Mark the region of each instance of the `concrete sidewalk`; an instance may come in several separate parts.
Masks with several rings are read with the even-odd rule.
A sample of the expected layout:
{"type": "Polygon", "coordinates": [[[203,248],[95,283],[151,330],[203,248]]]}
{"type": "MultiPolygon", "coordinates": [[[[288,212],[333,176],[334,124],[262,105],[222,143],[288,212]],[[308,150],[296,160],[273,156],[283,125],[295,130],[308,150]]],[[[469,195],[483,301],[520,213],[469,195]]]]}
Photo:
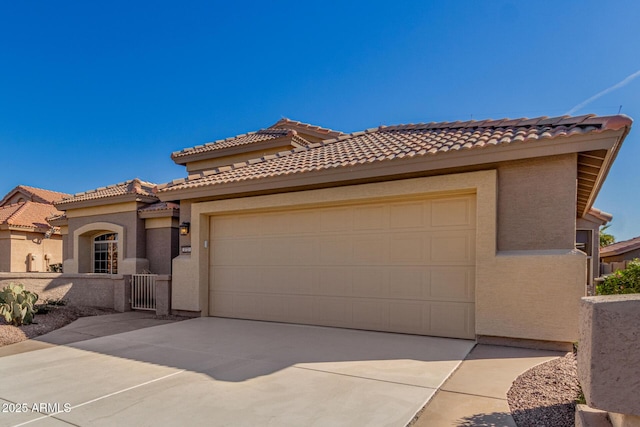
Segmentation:
{"type": "Polygon", "coordinates": [[[537,365],[566,354],[562,352],[526,349],[491,345],[476,345],[458,368],[448,379],[421,411],[417,419],[409,425],[416,427],[485,426],[516,426],[507,402],[507,393],[513,382],[520,374],[537,365]]]}

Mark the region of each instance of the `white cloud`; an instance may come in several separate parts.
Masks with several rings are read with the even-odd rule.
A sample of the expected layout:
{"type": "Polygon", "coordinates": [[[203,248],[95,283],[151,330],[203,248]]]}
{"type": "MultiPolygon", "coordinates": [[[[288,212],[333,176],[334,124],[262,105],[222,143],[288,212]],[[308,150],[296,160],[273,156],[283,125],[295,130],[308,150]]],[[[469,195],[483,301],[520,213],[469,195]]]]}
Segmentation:
{"type": "Polygon", "coordinates": [[[573,114],[595,100],[609,93],[626,85],[632,81],[640,75],[640,70],[638,70],[621,81],[614,85],[600,92],[577,105],[570,109],[566,114],[571,115],[573,114]]]}

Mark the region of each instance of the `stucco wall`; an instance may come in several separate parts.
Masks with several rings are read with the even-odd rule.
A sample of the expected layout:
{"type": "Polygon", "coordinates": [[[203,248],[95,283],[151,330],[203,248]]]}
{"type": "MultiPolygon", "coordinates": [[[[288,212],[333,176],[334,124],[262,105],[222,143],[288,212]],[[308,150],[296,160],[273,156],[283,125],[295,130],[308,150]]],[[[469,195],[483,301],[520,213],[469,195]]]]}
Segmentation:
{"type": "Polygon", "coordinates": [[[155,274],[171,274],[171,267],[172,259],[178,255],[178,228],[154,228],[146,230],[147,248],[147,258],[149,261],[149,270],[155,274]]]}
{"type": "MultiPolygon", "coordinates": [[[[70,217],[68,221],[67,251],[64,255],[65,261],[65,272],[72,273],[90,273],[92,268],[86,259],[74,259],[75,245],[84,241],[84,246],[88,245],[92,236],[101,232],[99,227],[79,238],[79,242],[74,241],[74,235],[77,230],[83,227],[102,222],[116,225],[122,227],[125,231],[124,235],[117,236],[123,262],[118,267],[119,274],[132,274],[149,268],[146,258],[146,231],[143,219],[138,218],[137,209],[127,212],[106,213],[88,216],[70,217]]],[[[82,254],[86,255],[86,251],[78,254],[78,258],[82,258],[82,254]]]]}
{"type": "Polygon", "coordinates": [[[0,230],[0,272],[9,272],[11,268],[11,249],[10,234],[9,230],[0,230]]]}
{"type": "MultiPolygon", "coordinates": [[[[98,222],[107,222],[116,224],[125,227],[130,238],[127,240],[125,248],[126,257],[132,258],[139,257],[144,258],[145,250],[146,246],[145,237],[144,220],[138,218],[137,211],[114,213],[83,217],[69,218],[69,236],[73,236],[73,232],[77,229],[85,225],[98,222]]],[[[73,253],[73,248],[74,242],[70,240],[69,245],[70,253],[73,253]]]]}
{"type": "Polygon", "coordinates": [[[575,235],[577,178],[577,162],[575,154],[563,155],[503,163],[498,166],[498,234],[497,239],[499,251],[529,250],[574,249],[575,235]]]}
{"type": "Polygon", "coordinates": [[[48,299],[65,299],[69,304],[114,308],[114,286],[124,280],[121,275],[108,276],[104,275],[71,275],[56,273],[26,273],[22,274],[0,273],[0,288],[5,286],[9,283],[22,283],[27,290],[37,293],[41,301],[48,299]]]}
{"type": "MultiPolygon", "coordinates": [[[[540,159],[503,163],[495,170],[481,171],[271,195],[195,203],[181,212],[181,220],[190,220],[192,253],[175,258],[173,264],[173,309],[208,313],[208,263],[209,215],[222,212],[237,212],[254,209],[317,205],[380,197],[413,197],[417,195],[474,190],[477,195],[476,276],[476,331],[477,335],[547,341],[571,342],[577,340],[578,304],[586,289],[586,256],[574,249],[576,212],[576,156],[571,154],[540,159]]],[[[181,238],[181,244],[188,244],[188,239],[181,238]]]]}
{"type": "Polygon", "coordinates": [[[476,307],[477,312],[476,333],[480,335],[518,338],[542,341],[553,341],[569,343],[577,340],[579,303],[586,290],[586,256],[581,251],[551,250],[549,251],[525,251],[501,252],[492,260],[478,265],[477,272],[476,307]]]}
{"type": "Polygon", "coordinates": [[[0,272],[27,272],[27,254],[35,254],[37,259],[36,265],[39,271],[43,272],[47,272],[47,265],[62,262],[62,238],[58,235],[54,235],[49,239],[44,239],[44,234],[27,232],[26,231],[4,230],[0,232],[0,272]],[[45,254],[51,255],[49,261],[44,260],[45,254]]]}
{"type": "MultiPolygon", "coordinates": [[[[589,297],[581,299],[580,322],[580,345],[578,353],[578,375],[588,406],[602,410],[634,416],[636,423],[640,421],[640,400],[637,393],[640,387],[640,294],[627,294],[589,297]]],[[[632,422],[623,425],[638,425],[632,422]]]]}

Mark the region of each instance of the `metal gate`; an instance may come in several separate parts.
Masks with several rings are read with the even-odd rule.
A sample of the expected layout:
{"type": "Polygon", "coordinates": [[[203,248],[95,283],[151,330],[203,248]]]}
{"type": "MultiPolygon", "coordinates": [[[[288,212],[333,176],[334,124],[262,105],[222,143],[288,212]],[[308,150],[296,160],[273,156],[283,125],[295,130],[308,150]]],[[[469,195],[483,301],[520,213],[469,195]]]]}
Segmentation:
{"type": "Polygon", "coordinates": [[[131,308],[141,310],[149,310],[156,311],[156,279],[157,275],[153,274],[132,274],[131,289],[131,308]]]}

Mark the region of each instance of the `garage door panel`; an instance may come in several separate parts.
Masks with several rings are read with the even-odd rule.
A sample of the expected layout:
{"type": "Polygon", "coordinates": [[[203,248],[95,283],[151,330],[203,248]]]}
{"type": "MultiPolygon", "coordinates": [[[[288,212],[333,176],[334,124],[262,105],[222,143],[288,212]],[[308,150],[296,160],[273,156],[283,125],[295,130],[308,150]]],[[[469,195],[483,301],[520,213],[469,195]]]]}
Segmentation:
{"type": "Polygon", "coordinates": [[[475,258],[475,196],[459,196],[380,202],[350,206],[334,206],[273,212],[211,216],[210,284],[210,311],[212,315],[420,334],[471,338],[475,336],[474,314],[475,258]]]}
{"type": "Polygon", "coordinates": [[[425,209],[428,205],[423,201],[415,201],[417,202],[405,203],[399,203],[391,205],[389,210],[390,220],[390,229],[408,229],[412,228],[417,229],[423,229],[425,225],[425,209]]]}
{"type": "Polygon", "coordinates": [[[350,299],[335,297],[318,297],[314,299],[313,312],[317,324],[328,326],[339,326],[352,325],[352,302],[350,299]]]}
{"type": "Polygon", "coordinates": [[[355,236],[353,239],[353,264],[363,264],[368,265],[382,263],[386,263],[389,257],[389,246],[388,241],[385,235],[379,236],[355,236]]]}
{"type": "Polygon", "coordinates": [[[439,301],[448,301],[471,302],[475,301],[474,288],[474,267],[469,267],[465,269],[455,268],[435,268],[430,273],[430,292],[429,296],[439,301]]]}
{"type": "Polygon", "coordinates": [[[394,265],[413,265],[417,264],[422,265],[428,257],[428,248],[429,236],[425,233],[399,233],[391,235],[390,241],[390,253],[389,262],[394,265]]]}
{"type": "Polygon", "coordinates": [[[353,327],[360,329],[385,330],[389,330],[389,305],[387,301],[374,300],[368,299],[358,299],[353,301],[353,327]]]}
{"type": "Polygon", "coordinates": [[[320,257],[318,261],[320,265],[351,265],[353,262],[353,243],[352,239],[346,236],[331,236],[327,237],[319,237],[320,251],[320,257]]]}
{"type": "Polygon", "coordinates": [[[354,222],[354,231],[380,231],[388,229],[388,225],[389,221],[388,216],[388,207],[381,205],[374,205],[372,206],[358,207],[353,210],[354,222]]]}
{"type": "Polygon", "coordinates": [[[342,208],[325,208],[319,210],[319,215],[320,231],[327,233],[336,233],[344,231],[350,231],[353,227],[353,209],[340,207],[342,208]]]}
{"type": "Polygon", "coordinates": [[[464,226],[475,227],[475,216],[473,200],[466,198],[458,198],[460,199],[438,200],[431,201],[431,227],[437,227],[464,226]]]}
{"type": "Polygon", "coordinates": [[[454,337],[462,338],[469,337],[475,329],[473,318],[474,304],[468,303],[454,303],[432,302],[430,305],[430,328],[434,335],[454,337]]]}
{"type": "Polygon", "coordinates": [[[313,285],[314,287],[313,292],[318,295],[339,296],[349,297],[353,295],[352,290],[353,270],[349,268],[335,267],[321,267],[318,271],[319,280],[313,285]]]}
{"type": "MultiPolygon", "coordinates": [[[[397,301],[389,303],[389,328],[391,331],[422,334],[429,330],[428,323],[428,317],[425,317],[425,303],[421,301],[397,301]],[[426,318],[427,324],[425,325],[426,318]]],[[[428,312],[428,305],[426,309],[428,312]]]]}
{"type": "Polygon", "coordinates": [[[475,256],[475,240],[474,231],[455,231],[451,232],[442,232],[434,233],[430,240],[430,263],[450,263],[473,264],[475,256]]]}
{"type": "Polygon", "coordinates": [[[389,268],[390,286],[393,298],[402,299],[423,299],[429,296],[428,284],[429,276],[429,272],[427,268],[423,267],[416,267],[411,266],[407,267],[399,267],[389,268]]]}
{"type": "MultiPolygon", "coordinates": [[[[231,262],[232,265],[255,265],[261,259],[262,251],[262,241],[257,238],[242,238],[240,239],[236,239],[228,242],[228,246],[232,250],[233,258],[231,262]]],[[[220,263],[215,265],[221,265],[220,263]]]]}
{"type": "Polygon", "coordinates": [[[353,296],[358,297],[385,298],[392,298],[392,292],[390,289],[390,277],[388,269],[377,267],[369,267],[367,268],[354,268],[352,275],[352,290],[353,296]]]}

